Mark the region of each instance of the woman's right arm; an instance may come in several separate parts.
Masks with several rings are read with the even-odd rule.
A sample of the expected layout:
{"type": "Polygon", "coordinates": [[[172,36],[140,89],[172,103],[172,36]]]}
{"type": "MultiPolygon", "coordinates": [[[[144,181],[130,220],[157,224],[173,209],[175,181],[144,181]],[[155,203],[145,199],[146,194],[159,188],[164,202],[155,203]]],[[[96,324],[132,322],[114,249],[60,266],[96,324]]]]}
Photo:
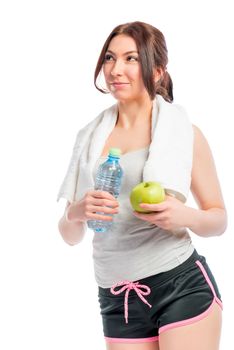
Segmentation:
{"type": "Polygon", "coordinates": [[[58,228],[61,235],[65,242],[70,245],[74,245],[80,243],[82,240],[84,236],[85,232],[85,223],[81,221],[75,219],[72,220],[72,215],[74,219],[74,205],[75,204],[77,203],[71,204],[70,202],[67,202],[67,206],[66,206],[64,214],[61,218],[58,224],[58,228]]]}
{"type": "Polygon", "coordinates": [[[102,215],[97,214],[97,212],[102,212],[108,214],[117,214],[119,205],[116,199],[109,193],[105,191],[95,190],[87,192],[82,200],[71,203],[67,202],[67,205],[63,216],[60,220],[58,224],[58,229],[64,240],[64,241],[70,245],[74,245],[80,243],[84,236],[86,228],[86,220],[97,220],[112,221],[112,217],[108,216],[102,215]]]}

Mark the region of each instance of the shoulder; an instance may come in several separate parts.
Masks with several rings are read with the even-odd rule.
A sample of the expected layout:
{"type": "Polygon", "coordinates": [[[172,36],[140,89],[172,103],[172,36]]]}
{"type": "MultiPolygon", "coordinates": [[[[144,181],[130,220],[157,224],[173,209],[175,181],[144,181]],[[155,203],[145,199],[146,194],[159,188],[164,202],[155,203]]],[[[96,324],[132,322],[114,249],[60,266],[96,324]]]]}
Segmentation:
{"type": "Polygon", "coordinates": [[[209,145],[207,140],[205,136],[199,127],[193,124],[192,125],[194,137],[194,144],[195,150],[200,151],[209,151],[209,145]]]}
{"type": "Polygon", "coordinates": [[[197,138],[195,139],[199,139],[198,140],[203,138],[204,136],[200,128],[197,126],[193,124],[192,125],[194,135],[194,139],[197,138]]]}
{"type": "Polygon", "coordinates": [[[201,135],[199,136],[203,135],[200,128],[197,126],[193,124],[192,125],[194,133],[194,135],[195,133],[197,137],[198,136],[201,135]]]}
{"type": "Polygon", "coordinates": [[[99,113],[98,115],[81,128],[79,131],[81,134],[84,133],[91,128],[93,128],[95,127],[101,122],[105,115],[109,115],[116,112],[117,104],[113,104],[100,112],[99,113]]]}
{"type": "Polygon", "coordinates": [[[221,189],[215,164],[214,158],[210,147],[206,138],[200,129],[196,126],[192,124],[194,133],[194,142],[193,161],[191,181],[191,189],[194,197],[197,202],[202,209],[207,209],[213,207],[218,207],[223,208],[224,206],[221,189]]]}
{"type": "Polygon", "coordinates": [[[101,111],[95,118],[90,121],[80,129],[78,131],[76,135],[75,146],[74,144],[74,149],[76,149],[80,148],[83,143],[89,138],[96,129],[102,122],[104,118],[107,119],[106,117],[110,117],[112,114],[116,113],[116,104],[115,104],[101,111]]]}
{"type": "Polygon", "coordinates": [[[207,165],[213,163],[213,157],[211,149],[207,139],[204,134],[199,127],[193,124],[192,123],[193,133],[193,165],[195,166],[197,163],[198,167],[202,161],[204,165],[207,161],[207,165]]]}

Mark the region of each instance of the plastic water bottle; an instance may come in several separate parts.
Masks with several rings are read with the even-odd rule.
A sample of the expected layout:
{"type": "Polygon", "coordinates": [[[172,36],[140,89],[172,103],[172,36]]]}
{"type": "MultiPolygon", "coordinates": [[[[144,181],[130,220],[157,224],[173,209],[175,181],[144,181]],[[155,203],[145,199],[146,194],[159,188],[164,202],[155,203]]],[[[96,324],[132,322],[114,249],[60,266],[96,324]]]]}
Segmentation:
{"type": "MultiPolygon", "coordinates": [[[[110,148],[107,160],[99,166],[96,177],[95,182],[95,190],[101,190],[106,191],[113,195],[116,199],[120,192],[121,185],[121,181],[123,176],[123,171],[119,163],[119,159],[122,151],[118,148],[110,148]]],[[[106,232],[110,227],[113,223],[113,221],[97,220],[88,220],[87,223],[89,228],[93,229],[95,233],[96,232],[106,232]]],[[[109,214],[101,212],[96,213],[99,214],[103,214],[109,216],[113,216],[113,214],[109,214]]]]}

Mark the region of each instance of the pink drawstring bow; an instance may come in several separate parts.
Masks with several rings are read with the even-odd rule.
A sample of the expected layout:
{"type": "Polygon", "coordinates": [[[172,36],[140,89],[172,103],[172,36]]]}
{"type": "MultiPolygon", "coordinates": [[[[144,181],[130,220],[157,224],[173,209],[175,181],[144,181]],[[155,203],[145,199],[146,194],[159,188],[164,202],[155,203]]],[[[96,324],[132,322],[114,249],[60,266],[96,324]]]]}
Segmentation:
{"type": "Polygon", "coordinates": [[[141,300],[151,308],[153,306],[147,302],[147,300],[142,296],[145,295],[149,295],[151,291],[149,287],[145,285],[140,285],[139,282],[133,282],[129,281],[125,280],[127,281],[122,281],[117,283],[111,287],[111,293],[115,295],[121,294],[122,292],[126,290],[124,304],[124,308],[125,322],[128,323],[128,298],[130,290],[134,289],[137,294],[141,300]],[[115,290],[116,287],[120,287],[118,286],[123,286],[123,287],[116,291],[115,290]],[[144,290],[145,288],[145,292],[144,290]]]}

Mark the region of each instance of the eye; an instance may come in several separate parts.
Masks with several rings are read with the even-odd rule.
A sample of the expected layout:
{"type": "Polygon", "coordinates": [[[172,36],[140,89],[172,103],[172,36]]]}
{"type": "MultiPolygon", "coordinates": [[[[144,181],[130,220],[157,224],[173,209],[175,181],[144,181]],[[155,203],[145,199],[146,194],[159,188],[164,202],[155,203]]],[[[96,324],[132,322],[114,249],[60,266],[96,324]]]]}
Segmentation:
{"type": "Polygon", "coordinates": [[[138,61],[138,58],[134,56],[128,56],[127,59],[127,61],[134,62],[134,61],[138,61]]]}
{"type": "Polygon", "coordinates": [[[105,61],[111,61],[113,58],[113,56],[109,54],[106,54],[104,58],[105,61]]]}

